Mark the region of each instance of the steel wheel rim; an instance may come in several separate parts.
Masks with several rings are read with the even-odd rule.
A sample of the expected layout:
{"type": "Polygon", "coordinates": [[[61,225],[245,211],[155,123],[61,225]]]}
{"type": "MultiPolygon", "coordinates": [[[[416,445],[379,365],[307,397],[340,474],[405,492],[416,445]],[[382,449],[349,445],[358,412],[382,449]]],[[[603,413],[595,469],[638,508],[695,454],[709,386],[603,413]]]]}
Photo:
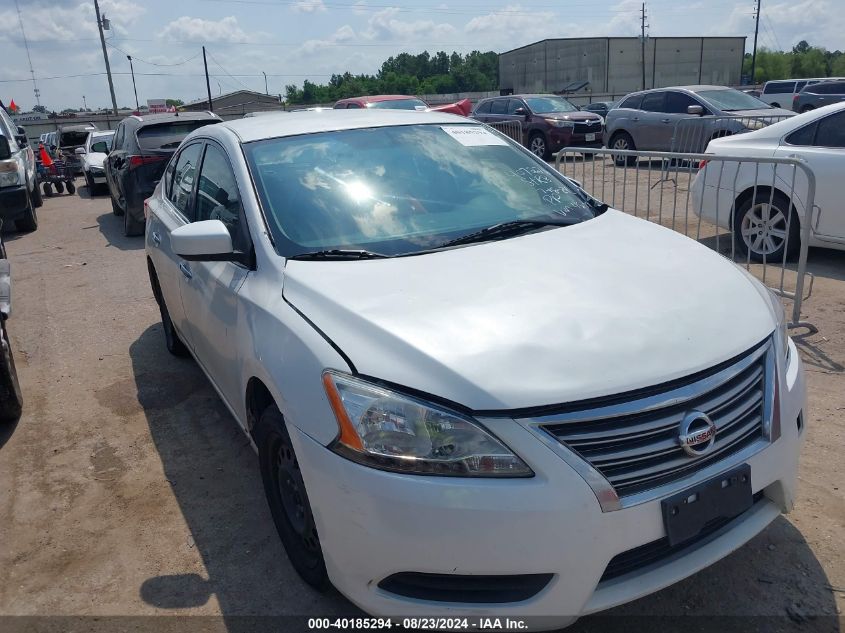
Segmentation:
{"type": "Polygon", "coordinates": [[[315,525],[309,508],[306,494],[298,463],[290,447],[284,442],[279,442],[274,453],[274,462],[273,469],[276,489],[287,520],[295,534],[301,541],[306,550],[312,553],[316,553],[320,551],[315,525]]]}
{"type": "Polygon", "coordinates": [[[775,206],[768,203],[758,203],[750,208],[742,218],[740,230],[742,238],[747,248],[753,252],[762,255],[770,255],[776,252],[785,245],[787,238],[787,219],[783,212],[775,206]]]}
{"type": "Polygon", "coordinates": [[[535,137],[531,142],[530,147],[530,151],[534,154],[542,157],[545,153],[545,141],[540,137],[535,137]]]}

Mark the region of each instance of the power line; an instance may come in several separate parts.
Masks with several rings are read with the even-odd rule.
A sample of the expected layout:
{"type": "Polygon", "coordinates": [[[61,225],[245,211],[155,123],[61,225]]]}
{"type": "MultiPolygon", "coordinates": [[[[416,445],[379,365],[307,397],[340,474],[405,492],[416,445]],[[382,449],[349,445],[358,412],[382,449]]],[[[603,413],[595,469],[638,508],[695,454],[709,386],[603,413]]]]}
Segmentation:
{"type": "Polygon", "coordinates": [[[774,38],[778,50],[783,50],[773,25],[768,15],[764,15],[765,22],[767,22],[772,35],[774,38]]]}
{"type": "Polygon", "coordinates": [[[229,73],[214,57],[210,52],[208,55],[212,60],[224,73],[246,89],[249,90],[253,90],[247,86],[242,82],[229,73]]]}
{"type": "Polygon", "coordinates": [[[15,0],[15,4],[19,20],[19,23],[29,65],[30,72],[32,79],[34,93],[38,107],[40,104],[40,92],[37,86],[34,70],[32,63],[29,46],[24,28],[23,22],[18,0],[15,0]]]}
{"type": "MultiPolygon", "coordinates": [[[[170,64],[162,64],[145,60],[133,54],[132,56],[133,60],[141,62],[145,64],[157,67],[173,67],[183,65],[199,57],[202,53],[196,53],[196,54],[182,61],[170,64]]],[[[110,40],[106,42],[108,46],[126,55],[130,55],[131,54],[115,45],[110,40]]]]}

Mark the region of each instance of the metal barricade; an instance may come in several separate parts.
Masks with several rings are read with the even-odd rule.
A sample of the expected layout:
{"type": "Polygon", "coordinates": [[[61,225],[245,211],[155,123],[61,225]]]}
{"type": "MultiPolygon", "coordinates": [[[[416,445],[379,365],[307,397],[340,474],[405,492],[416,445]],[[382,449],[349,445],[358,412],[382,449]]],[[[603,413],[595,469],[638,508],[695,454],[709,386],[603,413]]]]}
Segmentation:
{"type": "Polygon", "coordinates": [[[782,114],[782,115],[706,116],[690,116],[677,119],[674,124],[670,151],[686,153],[701,153],[705,151],[708,144],[713,139],[757,130],[790,117],[793,115],[782,114]]]}
{"type": "Polygon", "coordinates": [[[568,148],[556,154],[556,168],[565,176],[575,181],[590,195],[616,209],[660,224],[695,239],[740,264],[778,294],[793,301],[789,327],[812,326],[800,320],[801,304],[812,292],[813,276],[806,272],[808,247],[813,222],[819,220],[814,204],[816,181],[813,173],[804,160],[795,158],[717,156],[712,154],[629,151],[610,149],[568,148]]]}
{"type": "Polygon", "coordinates": [[[498,131],[520,144],[524,144],[523,139],[522,123],[519,121],[502,121],[496,122],[485,123],[485,125],[498,131]]]}

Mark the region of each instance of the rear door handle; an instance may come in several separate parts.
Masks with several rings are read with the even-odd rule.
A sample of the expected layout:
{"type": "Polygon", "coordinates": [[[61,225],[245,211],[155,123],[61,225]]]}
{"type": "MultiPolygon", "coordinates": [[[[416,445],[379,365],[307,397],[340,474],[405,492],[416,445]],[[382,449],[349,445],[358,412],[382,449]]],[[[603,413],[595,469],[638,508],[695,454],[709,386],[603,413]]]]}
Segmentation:
{"type": "Polygon", "coordinates": [[[192,277],[192,273],[189,267],[184,263],[180,263],[179,268],[182,273],[185,277],[187,279],[191,279],[192,277]]]}
{"type": "Polygon", "coordinates": [[[160,246],[161,242],[161,238],[160,234],[156,232],[152,232],[152,240],[155,246],[160,246]]]}

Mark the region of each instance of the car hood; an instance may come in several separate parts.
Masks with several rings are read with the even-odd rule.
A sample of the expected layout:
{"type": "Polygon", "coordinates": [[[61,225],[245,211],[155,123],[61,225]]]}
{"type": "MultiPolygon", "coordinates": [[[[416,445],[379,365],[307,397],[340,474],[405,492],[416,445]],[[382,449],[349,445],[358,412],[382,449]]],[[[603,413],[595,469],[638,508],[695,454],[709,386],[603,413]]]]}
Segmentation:
{"type": "Polygon", "coordinates": [[[732,111],[725,111],[724,115],[731,116],[759,116],[763,117],[774,116],[795,116],[796,113],[792,111],[779,108],[765,108],[763,109],[740,110],[732,111]]]}
{"type": "Polygon", "coordinates": [[[103,168],[104,161],[107,155],[104,153],[94,152],[96,153],[89,153],[84,156],[84,160],[87,165],[91,167],[103,168]]]}
{"type": "Polygon", "coordinates": [[[593,220],[576,225],[488,243],[410,257],[355,261],[287,261],[283,295],[349,357],[357,372],[445,398],[477,411],[502,410],[571,402],[655,385],[700,371],[731,358],[764,339],[774,328],[774,314],[764,290],[726,258],[669,229],[611,210],[593,220]]]}
{"type": "Polygon", "coordinates": [[[537,116],[545,118],[550,118],[560,120],[583,121],[594,120],[599,121],[601,120],[601,116],[595,113],[586,111],[574,111],[576,112],[556,113],[537,113],[537,116]]]}

